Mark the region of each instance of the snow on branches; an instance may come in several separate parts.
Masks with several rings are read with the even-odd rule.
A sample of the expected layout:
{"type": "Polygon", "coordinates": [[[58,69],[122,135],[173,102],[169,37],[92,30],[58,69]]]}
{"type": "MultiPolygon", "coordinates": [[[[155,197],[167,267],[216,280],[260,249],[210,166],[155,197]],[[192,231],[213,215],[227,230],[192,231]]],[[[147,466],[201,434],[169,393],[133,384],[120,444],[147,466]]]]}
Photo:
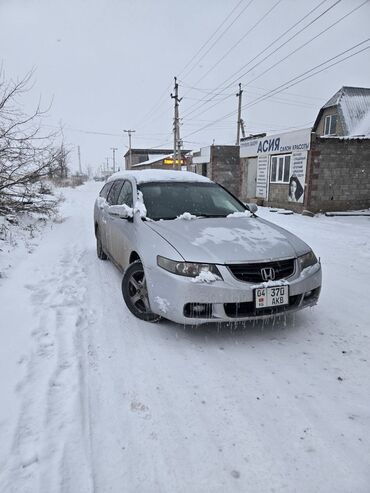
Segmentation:
{"type": "Polygon", "coordinates": [[[17,81],[6,81],[4,73],[0,73],[0,215],[22,212],[36,212],[44,214],[48,214],[55,210],[57,199],[51,194],[51,187],[44,181],[57,175],[63,178],[67,171],[66,162],[66,152],[63,145],[57,144],[58,132],[46,133],[41,126],[45,111],[41,109],[40,102],[32,113],[26,114],[23,109],[22,98],[29,90],[32,77],[32,73],[17,81]]]}

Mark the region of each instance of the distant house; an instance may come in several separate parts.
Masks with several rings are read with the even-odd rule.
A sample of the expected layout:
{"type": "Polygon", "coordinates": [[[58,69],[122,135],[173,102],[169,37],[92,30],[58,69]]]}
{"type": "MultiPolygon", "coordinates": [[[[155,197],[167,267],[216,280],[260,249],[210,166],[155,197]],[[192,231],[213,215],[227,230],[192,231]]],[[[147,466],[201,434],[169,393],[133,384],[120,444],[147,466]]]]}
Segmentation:
{"type": "MultiPolygon", "coordinates": [[[[166,169],[172,166],[169,160],[170,160],[173,155],[173,149],[154,149],[146,148],[142,149],[136,148],[127,151],[124,156],[125,162],[125,169],[141,169],[160,168],[165,167],[166,169]],[[162,160],[167,159],[167,164],[162,160]]],[[[189,153],[189,150],[181,150],[181,159],[184,160],[185,154],[189,153]]],[[[181,167],[181,161],[179,164],[181,167]]]]}
{"type": "Polygon", "coordinates": [[[314,212],[325,211],[358,209],[370,207],[370,89],[344,86],[320,109],[312,128],[279,134],[254,136],[242,139],[240,147],[240,174],[238,194],[245,201],[253,200],[270,206],[288,208],[301,212],[304,208],[314,212]]]}

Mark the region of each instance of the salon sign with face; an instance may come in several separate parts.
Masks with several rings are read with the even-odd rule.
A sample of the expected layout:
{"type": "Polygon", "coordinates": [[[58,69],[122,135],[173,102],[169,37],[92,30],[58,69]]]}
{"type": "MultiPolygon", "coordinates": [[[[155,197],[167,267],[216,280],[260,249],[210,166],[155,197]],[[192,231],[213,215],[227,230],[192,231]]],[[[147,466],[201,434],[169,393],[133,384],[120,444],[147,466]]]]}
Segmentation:
{"type": "Polygon", "coordinates": [[[306,174],[307,152],[294,152],[292,153],[290,174],[288,192],[288,202],[294,202],[303,203],[304,198],[305,180],[306,174]]]}

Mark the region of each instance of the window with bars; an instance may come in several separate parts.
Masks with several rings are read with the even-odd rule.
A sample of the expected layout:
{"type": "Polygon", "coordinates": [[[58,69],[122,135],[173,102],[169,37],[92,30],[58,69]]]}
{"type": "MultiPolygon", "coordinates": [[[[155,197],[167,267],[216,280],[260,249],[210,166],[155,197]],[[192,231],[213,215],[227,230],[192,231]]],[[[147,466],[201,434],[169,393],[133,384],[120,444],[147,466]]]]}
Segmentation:
{"type": "Polygon", "coordinates": [[[270,183],[289,183],[290,171],[291,155],[281,155],[277,156],[271,156],[271,164],[270,183]]]}

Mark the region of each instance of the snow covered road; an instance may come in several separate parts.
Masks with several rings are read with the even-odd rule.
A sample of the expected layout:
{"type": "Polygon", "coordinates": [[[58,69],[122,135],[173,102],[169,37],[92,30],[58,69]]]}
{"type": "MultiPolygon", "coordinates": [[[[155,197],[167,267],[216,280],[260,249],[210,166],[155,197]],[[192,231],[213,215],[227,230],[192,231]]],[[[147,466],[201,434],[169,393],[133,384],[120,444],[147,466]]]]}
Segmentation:
{"type": "Polygon", "coordinates": [[[260,215],[288,228],[308,242],[323,261],[324,286],[319,306],[276,323],[252,324],[236,328],[212,325],[190,329],[164,321],[154,325],[136,320],[125,307],[120,290],[121,275],[111,263],[97,260],[93,232],[92,206],[101,184],[90,183],[74,190],[66,190],[61,212],[65,220],[45,230],[36,249],[8,271],[8,278],[0,279],[1,320],[0,369],[1,395],[0,418],[0,492],[156,492],[244,492],[304,492],[368,493],[370,489],[370,308],[369,297],[370,261],[370,217],[308,217],[276,215],[261,208],[260,215]]]}

